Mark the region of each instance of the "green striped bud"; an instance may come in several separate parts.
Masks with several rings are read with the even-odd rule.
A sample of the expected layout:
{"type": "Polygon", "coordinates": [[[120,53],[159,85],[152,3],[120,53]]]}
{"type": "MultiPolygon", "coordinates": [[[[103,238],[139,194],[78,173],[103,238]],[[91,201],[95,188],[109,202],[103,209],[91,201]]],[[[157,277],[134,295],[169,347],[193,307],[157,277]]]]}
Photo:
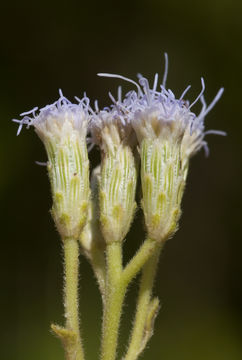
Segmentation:
{"type": "Polygon", "coordinates": [[[48,163],[47,167],[51,184],[53,200],[53,204],[51,212],[59,232],[63,238],[68,237],[73,237],[78,238],[84,225],[85,225],[87,217],[87,211],[90,193],[89,186],[89,163],[85,137],[81,136],[77,131],[73,131],[72,136],[63,136],[60,143],[56,143],[54,139],[49,139],[45,143],[48,156],[48,163]]]}
{"type": "Polygon", "coordinates": [[[177,228],[178,222],[181,212],[180,207],[187,174],[187,168],[182,167],[180,146],[170,141],[165,141],[158,138],[154,140],[145,139],[141,142],[141,177],[143,196],[142,205],[144,213],[148,236],[159,241],[163,241],[173,235],[177,228]]]}
{"type": "Polygon", "coordinates": [[[132,128],[128,124],[123,125],[119,119],[112,119],[112,113],[100,112],[100,121],[93,130],[94,135],[98,142],[101,149],[101,172],[99,192],[100,221],[103,235],[106,243],[115,242],[119,242],[123,240],[128,232],[135,213],[136,206],[135,199],[137,176],[137,167],[135,158],[132,150],[134,143],[132,139],[134,135],[132,128]],[[104,113],[106,117],[104,119],[104,113]]]}
{"type": "Polygon", "coordinates": [[[99,209],[98,207],[99,205],[98,192],[100,180],[100,165],[93,169],[91,177],[91,194],[92,192],[90,203],[89,201],[88,218],[86,224],[81,234],[80,238],[81,250],[89,260],[92,256],[92,252],[99,251],[103,253],[105,248],[105,244],[100,231],[99,209]]]}
{"type": "Polygon", "coordinates": [[[57,228],[62,238],[73,237],[78,238],[86,222],[88,205],[90,196],[89,183],[89,164],[86,140],[88,121],[88,113],[83,104],[77,105],[71,104],[60,92],[61,96],[57,102],[40,110],[39,115],[34,117],[30,124],[34,126],[36,132],[44,144],[46,149],[48,158],[47,167],[51,185],[53,204],[51,212],[57,228]]]}

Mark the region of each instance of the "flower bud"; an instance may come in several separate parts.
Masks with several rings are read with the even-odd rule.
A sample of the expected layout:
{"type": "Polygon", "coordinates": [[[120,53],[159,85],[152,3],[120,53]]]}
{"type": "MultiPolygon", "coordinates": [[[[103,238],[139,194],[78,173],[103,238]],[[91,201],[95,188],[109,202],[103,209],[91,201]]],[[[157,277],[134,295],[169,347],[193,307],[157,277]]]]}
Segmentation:
{"type": "Polygon", "coordinates": [[[187,171],[181,168],[182,165],[179,146],[172,144],[168,141],[162,141],[158,139],[154,140],[145,139],[142,142],[140,150],[141,154],[141,177],[143,197],[142,205],[149,237],[153,239],[160,240],[166,239],[173,234],[176,229],[180,215],[180,204],[184,189],[187,171]]]}
{"type": "Polygon", "coordinates": [[[82,229],[86,222],[88,205],[90,193],[89,186],[89,163],[86,142],[87,128],[89,119],[88,110],[88,105],[85,98],[77,105],[69,102],[60,91],[60,99],[53,104],[40,109],[39,114],[35,116],[36,107],[31,118],[29,113],[24,113],[23,119],[19,121],[21,130],[22,124],[33,125],[37,134],[44,143],[47,153],[48,158],[47,167],[50,180],[53,200],[53,204],[51,212],[58,230],[62,238],[71,237],[78,238],[82,229]]]}
{"type": "Polygon", "coordinates": [[[102,237],[100,230],[99,212],[98,203],[98,193],[100,178],[100,165],[93,169],[91,177],[91,194],[92,192],[90,203],[89,201],[88,218],[86,224],[80,236],[80,243],[82,251],[89,260],[92,258],[94,252],[99,252],[103,253],[105,248],[105,243],[102,237]]]}
{"type": "Polygon", "coordinates": [[[135,135],[130,124],[127,123],[121,114],[114,109],[101,111],[94,117],[92,127],[92,133],[94,141],[100,146],[101,152],[101,172],[99,194],[100,219],[102,231],[106,243],[122,241],[126,235],[132,222],[136,206],[135,199],[137,176],[137,170],[136,161],[133,152],[133,147],[135,143],[135,135]]]}
{"type": "MultiPolygon", "coordinates": [[[[132,117],[131,121],[139,141],[141,160],[141,179],[143,196],[142,205],[144,213],[146,225],[149,237],[159,241],[164,241],[173,235],[178,226],[178,222],[181,212],[181,202],[185,186],[190,157],[203,147],[208,148],[204,139],[205,134],[204,130],[204,117],[215,104],[222,94],[223,89],[221,89],[210,106],[207,109],[203,97],[203,92],[205,88],[204,82],[202,78],[202,90],[195,102],[191,104],[183,100],[184,93],[190,88],[189,86],[180,98],[176,99],[173,93],[162,85],[160,92],[156,91],[155,86],[150,90],[147,79],[140,77],[140,83],[143,87],[144,94],[141,94],[133,106],[133,113],[129,113],[132,117]],[[198,118],[190,110],[197,100],[202,97],[203,108],[198,118]]],[[[214,132],[224,135],[223,132],[214,132]]]]}

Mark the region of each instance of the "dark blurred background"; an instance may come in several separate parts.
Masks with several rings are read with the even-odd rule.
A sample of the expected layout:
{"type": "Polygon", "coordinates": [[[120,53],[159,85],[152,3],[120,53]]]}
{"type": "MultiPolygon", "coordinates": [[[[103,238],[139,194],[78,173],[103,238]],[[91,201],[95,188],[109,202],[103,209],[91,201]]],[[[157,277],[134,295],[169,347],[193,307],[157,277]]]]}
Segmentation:
{"type": "MultiPolygon", "coordinates": [[[[200,89],[200,76],[204,76],[206,83],[206,100],[211,101],[220,86],[226,87],[223,97],[206,119],[207,128],[227,131],[228,137],[209,136],[210,157],[206,159],[202,151],[192,160],[187,187],[183,203],[183,212],[179,232],[168,243],[163,253],[156,282],[155,293],[161,298],[162,308],[156,321],[155,333],[144,355],[143,359],[188,360],[238,360],[242,358],[242,306],[241,171],[241,143],[242,121],[241,116],[242,50],[241,46],[242,18],[242,4],[241,0],[167,1],[150,0],[146,1],[44,1],[3,2],[1,6],[0,57],[1,87],[0,110],[1,119],[0,188],[2,210],[1,253],[1,335],[0,358],[4,360],[51,360],[64,359],[59,341],[52,336],[49,330],[51,322],[63,323],[62,290],[62,253],[60,241],[49,212],[51,201],[46,169],[35,164],[35,160],[46,161],[44,147],[32,129],[22,131],[21,136],[16,137],[17,126],[10,120],[35,106],[43,106],[56,100],[60,86],[67,97],[81,96],[84,90],[92,100],[98,98],[102,106],[109,104],[108,90],[115,91],[120,82],[114,79],[101,79],[96,76],[96,72],[114,72],[133,78],[140,72],[152,79],[155,72],[163,73],[163,52],[167,51],[170,59],[168,85],[178,96],[188,84],[193,84],[187,98],[194,99],[200,89]]],[[[81,258],[81,273],[80,288],[83,329],[88,360],[97,359],[100,335],[101,302],[92,272],[85,260],[81,258]]],[[[138,280],[136,279],[127,296],[122,328],[120,352],[124,350],[133,313],[138,280]]],[[[139,212],[125,245],[126,258],[130,257],[144,237],[139,212]]],[[[91,161],[97,162],[98,152],[91,153],[91,161]]],[[[123,83],[125,91],[131,88],[123,83]]]]}

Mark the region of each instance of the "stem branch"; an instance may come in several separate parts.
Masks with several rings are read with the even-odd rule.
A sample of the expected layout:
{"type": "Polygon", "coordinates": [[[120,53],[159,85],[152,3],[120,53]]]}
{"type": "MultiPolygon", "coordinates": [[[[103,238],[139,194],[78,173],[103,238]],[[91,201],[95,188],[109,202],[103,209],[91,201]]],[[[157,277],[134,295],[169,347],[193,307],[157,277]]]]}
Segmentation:
{"type": "Polygon", "coordinates": [[[151,257],[157,248],[160,246],[158,242],[152,239],[148,238],[149,239],[146,239],[137,252],[134,256],[126,266],[123,271],[122,277],[122,281],[126,284],[129,284],[132,279],[134,278],[144,265],[151,257]]]}
{"type": "MultiPolygon", "coordinates": [[[[144,266],[142,273],[138,298],[135,318],[134,325],[132,330],[130,342],[127,353],[124,359],[127,360],[136,360],[144,348],[145,344],[142,343],[144,339],[146,323],[148,312],[152,294],[152,290],[155,276],[160,253],[160,246],[158,251],[154,253],[144,266]]],[[[149,329],[149,331],[153,332],[153,329],[149,329]]]]}

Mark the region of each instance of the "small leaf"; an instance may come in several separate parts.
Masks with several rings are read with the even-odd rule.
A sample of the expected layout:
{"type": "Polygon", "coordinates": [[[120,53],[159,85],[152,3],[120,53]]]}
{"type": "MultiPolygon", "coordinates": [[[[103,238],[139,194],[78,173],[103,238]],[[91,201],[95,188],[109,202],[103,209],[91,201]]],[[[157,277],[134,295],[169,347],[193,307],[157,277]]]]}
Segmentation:
{"type": "Polygon", "coordinates": [[[51,328],[54,333],[61,341],[65,351],[66,356],[66,360],[76,360],[77,347],[78,343],[77,338],[77,334],[73,331],[60,326],[55,324],[51,324],[51,328]]]}
{"type": "Polygon", "coordinates": [[[154,330],[154,323],[157,316],[160,308],[159,299],[156,297],[150,301],[149,307],[147,312],[146,321],[144,329],[143,338],[140,345],[140,348],[137,354],[137,357],[142,353],[151,337],[152,337],[154,330]]]}

